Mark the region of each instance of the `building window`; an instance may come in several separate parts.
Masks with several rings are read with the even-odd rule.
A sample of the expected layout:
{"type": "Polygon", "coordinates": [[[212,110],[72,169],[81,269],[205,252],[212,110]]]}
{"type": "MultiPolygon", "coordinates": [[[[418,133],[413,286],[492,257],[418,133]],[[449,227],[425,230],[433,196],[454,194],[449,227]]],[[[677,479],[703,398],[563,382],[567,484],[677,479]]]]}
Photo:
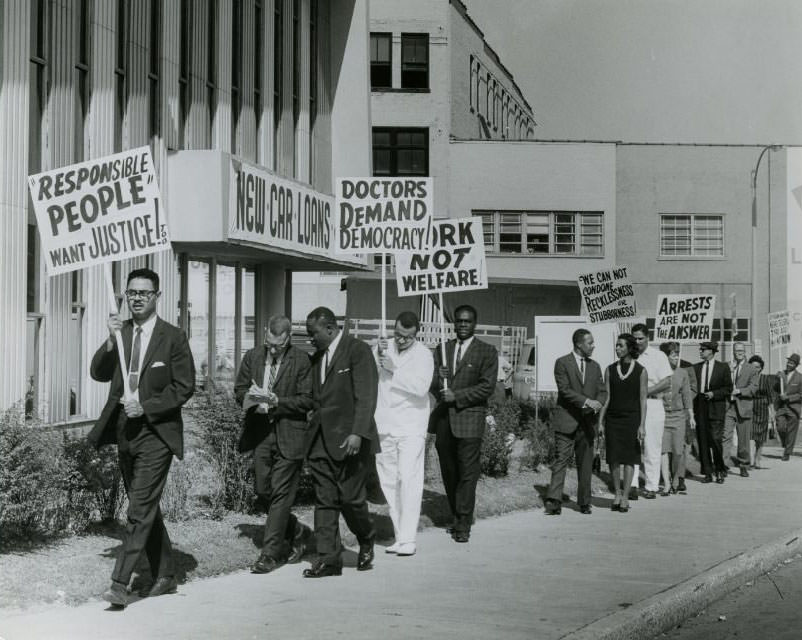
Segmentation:
{"type": "Polygon", "coordinates": [[[429,65],[429,50],[428,34],[402,34],[401,39],[401,87],[405,89],[429,89],[428,69],[429,65]]]}
{"type": "Polygon", "coordinates": [[[428,129],[424,128],[407,129],[393,128],[373,128],[373,176],[428,176],[428,129]]]}
{"type": "Polygon", "coordinates": [[[723,225],[723,215],[710,215],[688,214],[683,215],[663,214],[660,217],[660,257],[690,256],[695,257],[720,257],[724,255],[723,225]]]}
{"type": "Polygon", "coordinates": [[[149,104],[148,113],[150,141],[155,155],[155,150],[157,139],[160,134],[160,87],[159,83],[161,51],[161,3],[153,2],[150,8],[150,41],[148,82],[149,86],[149,104]]]}
{"type": "MultiPolygon", "coordinates": [[[[217,38],[216,27],[218,23],[217,16],[217,0],[208,0],[207,9],[207,35],[208,41],[207,45],[206,74],[206,100],[209,124],[208,133],[209,148],[212,148],[212,133],[214,126],[214,120],[216,111],[218,82],[217,84],[217,38]]],[[[234,48],[238,49],[235,43],[234,48]]]]}
{"type": "Polygon", "coordinates": [[[119,151],[123,149],[122,135],[123,125],[126,113],[127,103],[127,84],[126,79],[128,64],[127,66],[129,17],[130,3],[126,0],[118,0],[117,5],[116,48],[115,76],[116,84],[116,107],[117,115],[115,123],[115,150],[119,151]]]}
{"type": "Polygon", "coordinates": [[[310,81],[309,104],[309,128],[310,132],[309,141],[310,148],[309,153],[310,163],[309,183],[314,186],[317,180],[315,142],[318,96],[318,67],[319,63],[318,24],[318,0],[311,0],[310,5],[310,81]]]}
{"type": "Polygon", "coordinates": [[[474,75],[475,71],[474,58],[472,54],[470,57],[469,88],[469,105],[472,112],[475,110],[475,105],[476,101],[474,93],[474,75]]]}
{"type": "Polygon", "coordinates": [[[181,0],[181,8],[179,66],[179,115],[180,121],[178,129],[180,138],[179,145],[183,148],[186,137],[185,132],[185,126],[189,113],[191,101],[191,83],[190,78],[192,43],[192,36],[193,4],[192,0],[181,0]]]}
{"type": "MultiPolygon", "coordinates": [[[[300,112],[300,92],[301,70],[301,42],[300,19],[300,0],[294,0],[293,7],[293,84],[292,93],[293,115],[293,130],[297,131],[300,112]]],[[[295,151],[295,145],[293,145],[293,151],[295,151]]]]}
{"type": "Polygon", "coordinates": [[[254,34],[254,39],[255,61],[254,59],[253,99],[256,129],[258,134],[260,128],[262,119],[263,103],[262,99],[263,91],[263,78],[262,67],[264,54],[263,49],[263,33],[264,27],[262,17],[262,4],[258,0],[255,5],[254,34]]]}
{"type": "Polygon", "coordinates": [[[282,114],[283,86],[283,19],[282,2],[276,1],[274,4],[274,35],[273,42],[274,46],[273,53],[274,75],[273,108],[273,114],[274,118],[273,125],[274,130],[273,147],[273,169],[278,170],[279,149],[278,136],[282,114]]]}
{"type": "Polygon", "coordinates": [[[241,96],[240,92],[241,82],[242,58],[242,42],[241,38],[242,30],[242,0],[234,0],[232,9],[233,13],[232,18],[232,41],[233,42],[231,80],[232,84],[231,91],[231,152],[236,154],[236,147],[237,129],[241,108],[241,96]]]}
{"type": "Polygon", "coordinates": [[[370,68],[371,78],[371,89],[392,87],[392,33],[370,33],[371,66],[370,68]]]}
{"type": "Polygon", "coordinates": [[[75,161],[81,161],[86,154],[84,134],[88,115],[90,96],[90,77],[89,70],[91,39],[91,19],[89,9],[89,0],[80,0],[79,7],[77,57],[75,67],[77,74],[77,86],[78,108],[75,113],[74,144],[75,161]]]}
{"type": "Polygon", "coordinates": [[[603,256],[603,214],[599,212],[510,211],[473,210],[472,214],[482,218],[484,241],[487,252],[497,254],[603,256]]]}

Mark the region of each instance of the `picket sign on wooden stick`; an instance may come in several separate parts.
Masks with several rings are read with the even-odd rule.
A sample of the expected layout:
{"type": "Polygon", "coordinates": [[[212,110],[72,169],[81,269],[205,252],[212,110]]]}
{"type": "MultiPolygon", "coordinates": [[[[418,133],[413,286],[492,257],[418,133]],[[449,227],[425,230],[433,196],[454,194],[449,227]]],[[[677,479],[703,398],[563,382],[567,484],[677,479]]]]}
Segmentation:
{"type": "MultiPolygon", "coordinates": [[[[124,348],[120,331],[115,331],[115,336],[120,364],[123,388],[123,397],[125,400],[129,399],[131,394],[129,389],[128,378],[128,371],[125,360],[124,348]]],[[[109,304],[110,310],[110,314],[118,314],[119,312],[113,284],[111,263],[105,262],[103,266],[109,304]]]]}
{"type": "MultiPolygon", "coordinates": [[[[440,327],[441,331],[441,360],[444,366],[448,366],[446,350],[446,333],[445,328],[444,307],[443,296],[442,292],[439,292],[440,327]]],[[[448,383],[447,379],[443,379],[443,388],[448,389],[448,383]]]]}

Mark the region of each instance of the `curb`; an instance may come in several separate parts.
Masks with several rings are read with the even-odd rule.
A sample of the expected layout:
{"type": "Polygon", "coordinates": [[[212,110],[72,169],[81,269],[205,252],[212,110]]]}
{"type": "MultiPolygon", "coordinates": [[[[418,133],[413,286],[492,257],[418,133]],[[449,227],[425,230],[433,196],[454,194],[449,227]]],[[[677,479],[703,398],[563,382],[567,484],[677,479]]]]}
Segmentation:
{"type": "Polygon", "coordinates": [[[702,611],[712,603],[738,588],[747,582],[764,574],[802,551],[802,529],[796,529],[774,541],[754,548],[730,558],[691,578],[641,601],[623,610],[605,616],[577,630],[561,636],[561,640],[624,640],[653,638],[673,628],[686,619],[702,611]]]}

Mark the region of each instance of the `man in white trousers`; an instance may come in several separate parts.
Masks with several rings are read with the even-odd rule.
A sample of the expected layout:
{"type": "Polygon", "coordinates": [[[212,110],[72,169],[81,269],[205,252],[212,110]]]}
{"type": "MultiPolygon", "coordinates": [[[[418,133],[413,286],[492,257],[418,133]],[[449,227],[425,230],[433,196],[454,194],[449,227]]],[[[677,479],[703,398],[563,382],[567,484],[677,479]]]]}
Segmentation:
{"type": "Polygon", "coordinates": [[[425,444],[431,405],[429,390],[434,370],[433,352],[415,339],[420,326],[418,318],[413,312],[405,311],[396,318],[393,341],[381,337],[374,351],[379,371],[378,399],[375,417],[382,452],[376,455],[376,466],[381,486],[388,504],[396,541],[385,550],[400,556],[410,556],[416,553],[416,536],[420,512],[424,481],[425,444]]]}
{"type": "MultiPolygon", "coordinates": [[[[660,349],[649,346],[648,327],[644,324],[638,323],[633,326],[631,331],[636,341],[640,354],[637,361],[646,369],[648,378],[646,419],[642,458],[645,480],[644,498],[655,499],[659,487],[661,468],[662,444],[665,416],[662,393],[670,389],[673,372],[667,357],[660,349]]],[[[638,479],[638,468],[636,464],[633,476],[632,486],[637,497],[638,479]]],[[[630,490],[630,500],[634,492],[630,490]]]]}

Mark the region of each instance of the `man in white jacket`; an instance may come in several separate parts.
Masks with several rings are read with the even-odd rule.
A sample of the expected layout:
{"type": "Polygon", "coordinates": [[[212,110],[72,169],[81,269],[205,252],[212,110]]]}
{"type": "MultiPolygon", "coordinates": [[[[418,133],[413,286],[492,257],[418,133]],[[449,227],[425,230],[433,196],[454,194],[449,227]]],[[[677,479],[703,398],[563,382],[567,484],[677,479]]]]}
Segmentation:
{"type": "Polygon", "coordinates": [[[396,541],[385,551],[402,556],[410,556],[416,553],[416,535],[421,506],[424,478],[425,443],[431,406],[429,391],[434,369],[434,360],[431,351],[415,339],[420,326],[417,316],[413,312],[405,311],[396,318],[393,341],[381,337],[374,351],[379,371],[378,399],[375,417],[382,452],[376,455],[376,466],[381,486],[388,504],[396,541]]]}

